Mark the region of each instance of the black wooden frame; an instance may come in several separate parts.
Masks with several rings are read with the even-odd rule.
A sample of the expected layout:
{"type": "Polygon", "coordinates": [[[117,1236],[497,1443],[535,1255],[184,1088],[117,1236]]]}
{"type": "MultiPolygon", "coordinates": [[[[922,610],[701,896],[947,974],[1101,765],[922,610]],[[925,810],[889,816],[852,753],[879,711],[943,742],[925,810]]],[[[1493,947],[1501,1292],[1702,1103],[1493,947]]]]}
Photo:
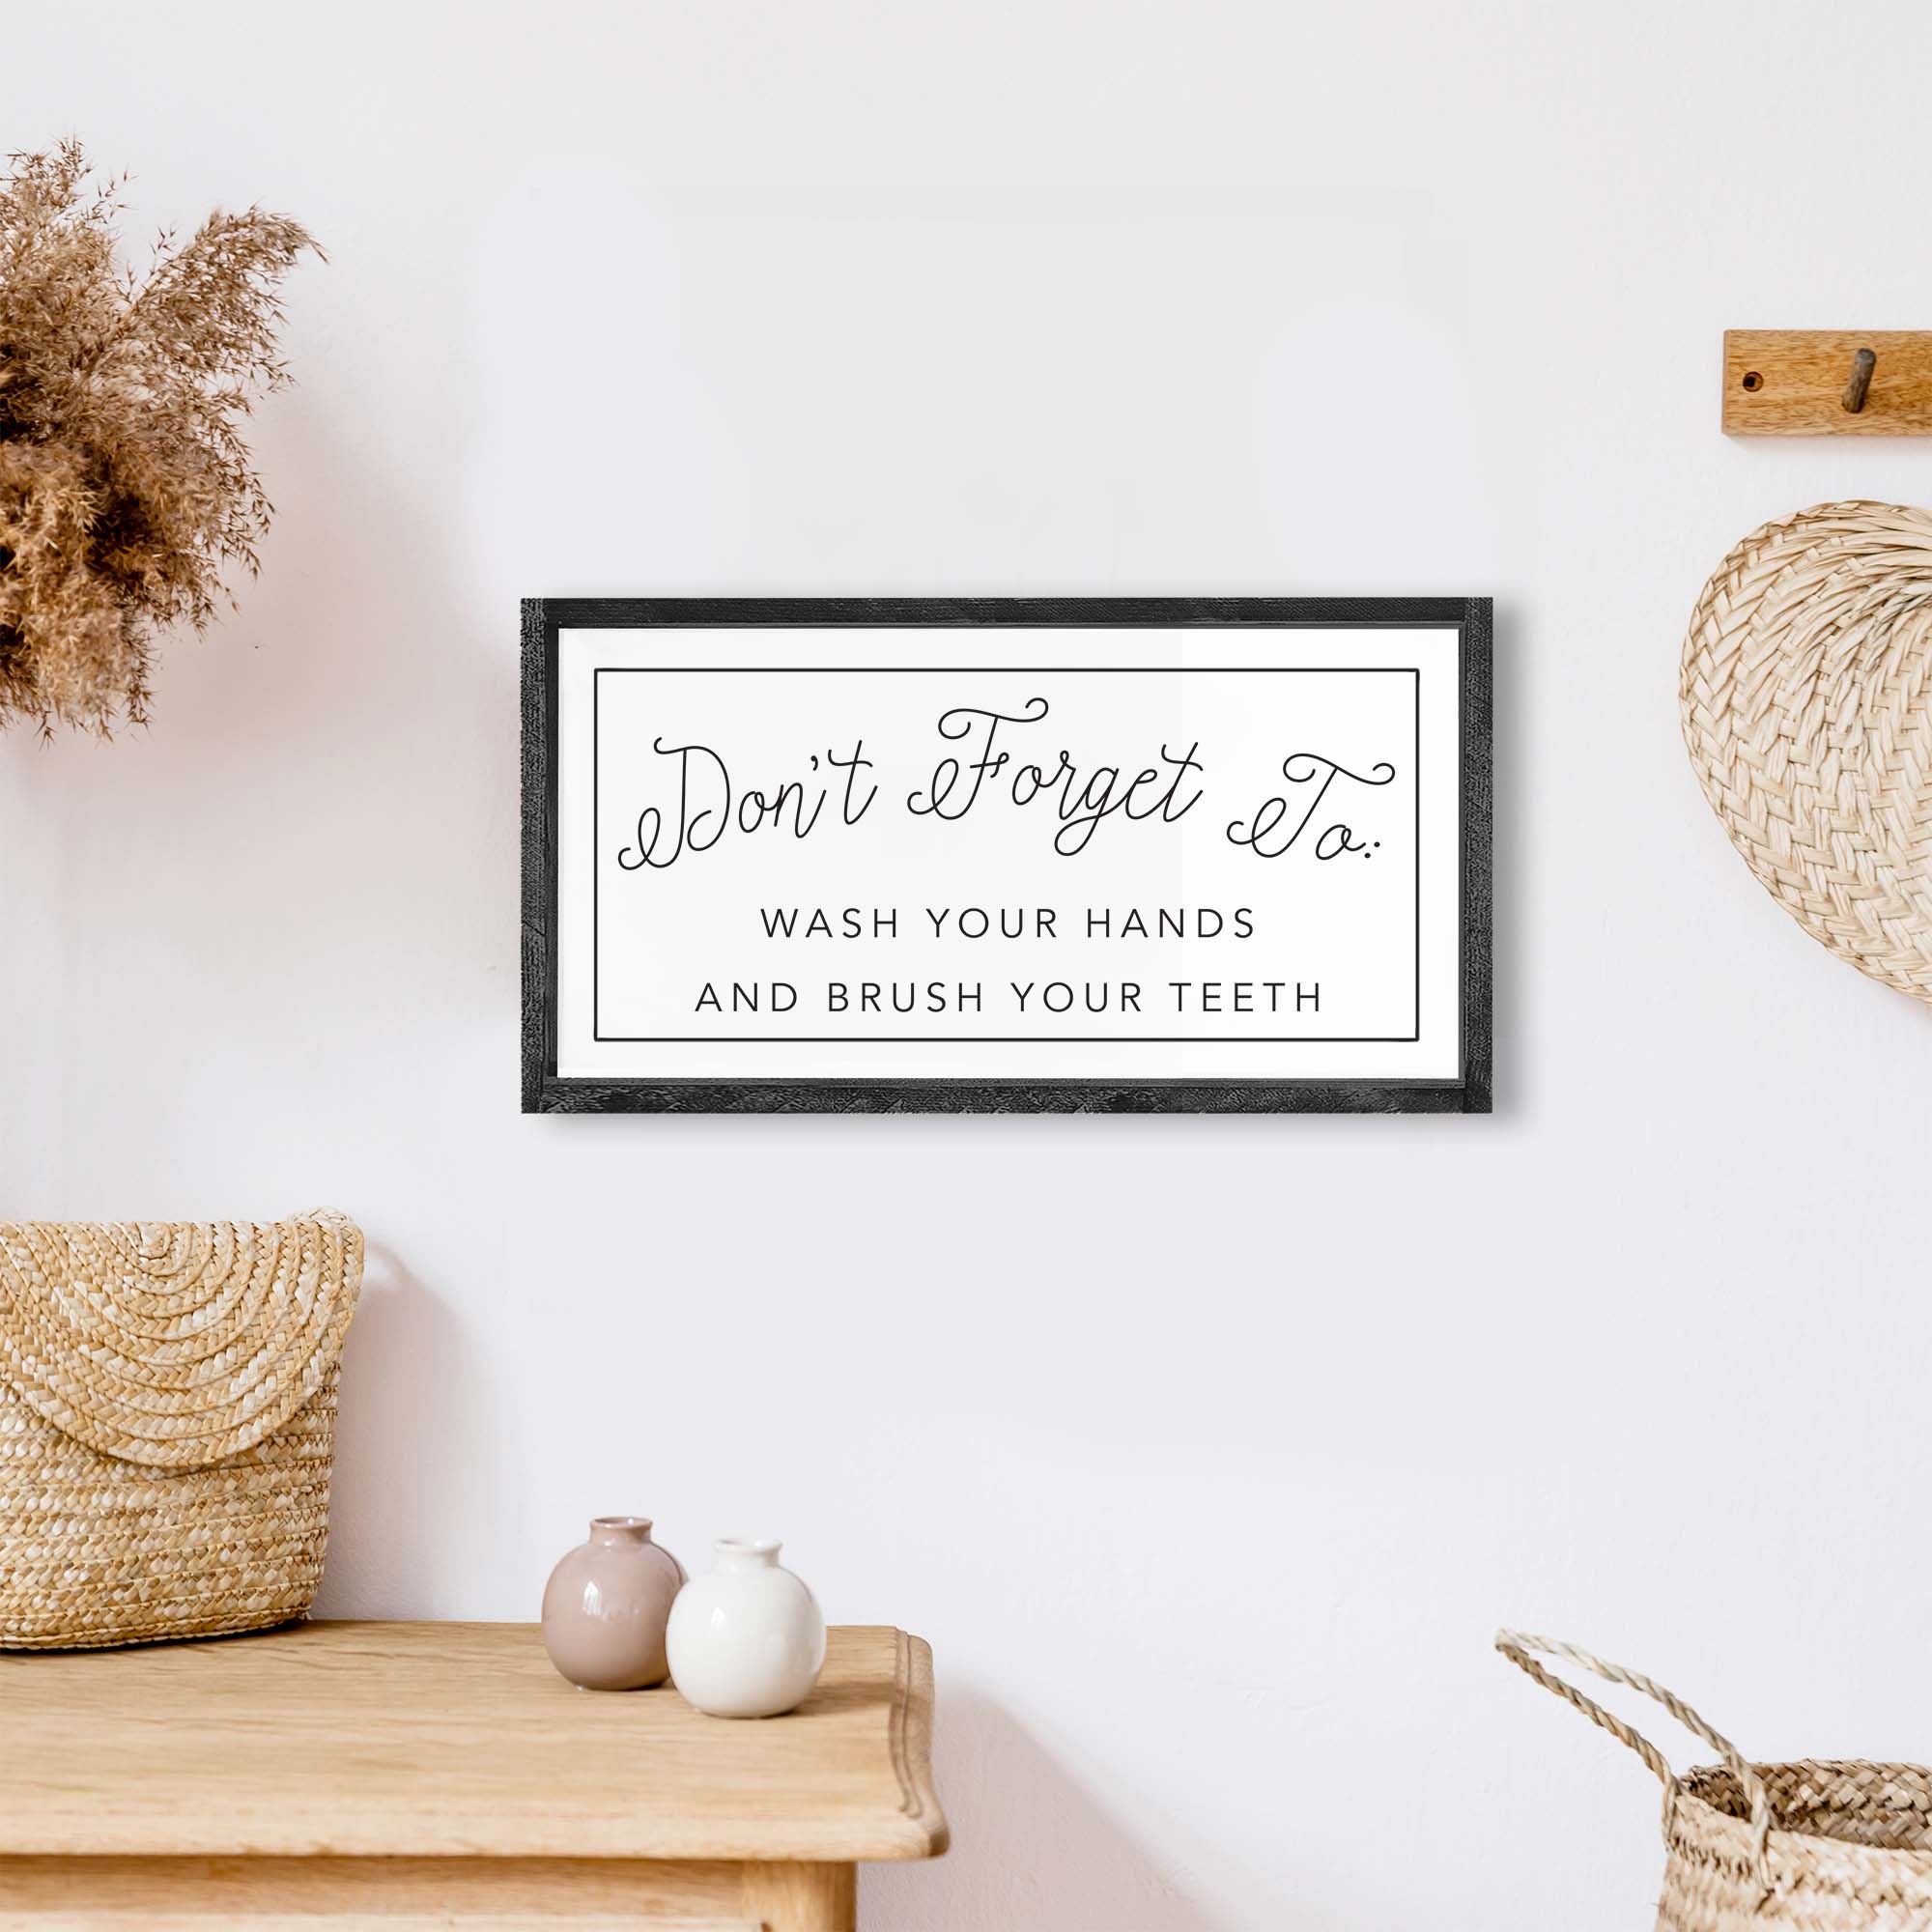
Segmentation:
{"type": "Polygon", "coordinates": [[[1098,598],[528,599],[522,613],[523,961],[522,1094],[524,1112],[730,1112],[1487,1113],[1492,1109],[1492,603],[1477,598],[1098,598]],[[797,1079],[564,1079],[556,1073],[556,747],[559,630],[721,626],[837,626],[1455,627],[1461,636],[1462,1075],[1449,1081],[1108,1080],[797,1079]]]}

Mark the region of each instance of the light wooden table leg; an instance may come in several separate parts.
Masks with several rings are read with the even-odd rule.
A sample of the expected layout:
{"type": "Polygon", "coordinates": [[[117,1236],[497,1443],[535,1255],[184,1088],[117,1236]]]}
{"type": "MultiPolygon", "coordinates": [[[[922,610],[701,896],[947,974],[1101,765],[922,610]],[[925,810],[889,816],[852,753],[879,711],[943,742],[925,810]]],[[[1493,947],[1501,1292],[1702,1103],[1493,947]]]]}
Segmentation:
{"type": "Polygon", "coordinates": [[[769,1932],[856,1932],[856,1866],[850,1863],[799,1863],[756,1862],[742,1866],[742,1907],[744,1916],[769,1932]]]}

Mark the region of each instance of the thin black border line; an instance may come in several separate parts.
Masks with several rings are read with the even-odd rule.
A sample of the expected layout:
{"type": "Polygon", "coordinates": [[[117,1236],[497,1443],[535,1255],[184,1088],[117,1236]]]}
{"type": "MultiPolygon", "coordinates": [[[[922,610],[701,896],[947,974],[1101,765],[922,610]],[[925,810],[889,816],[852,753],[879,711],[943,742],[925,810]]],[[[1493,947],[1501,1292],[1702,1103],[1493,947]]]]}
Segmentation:
{"type": "MultiPolygon", "coordinates": [[[[592,744],[593,765],[591,867],[593,895],[592,967],[592,1006],[593,1044],[602,1043],[601,1025],[601,789],[599,758],[601,748],[601,688],[602,667],[592,667],[592,744]]],[[[560,905],[557,922],[561,925],[560,905]]]]}
{"type": "MultiPolygon", "coordinates": [[[[1420,1041],[1420,780],[1413,785],[1415,829],[1413,940],[1414,944],[1413,1000],[1414,1029],[1409,1036],[1059,1036],[1034,1037],[954,1036],[873,1036],[858,1038],[845,1036],[606,1036],[601,1033],[601,932],[599,911],[601,827],[598,771],[600,679],[607,674],[711,674],[715,671],[770,675],[845,673],[863,676],[877,674],[953,675],[1006,667],[815,667],[595,666],[592,671],[593,712],[593,935],[592,939],[593,1039],[594,1044],[775,1044],[925,1045],[930,1044],[1017,1044],[1219,1045],[1414,1044],[1420,1041]]],[[[1119,674],[1135,671],[1166,675],[1242,675],[1261,673],[1352,675],[1362,671],[1410,675],[1419,771],[1420,668],[1415,667],[1269,666],[1248,667],[1015,667],[1023,675],[1119,674]]]]}
{"type": "Polygon", "coordinates": [[[1223,598],[581,598],[525,599],[522,608],[522,1094],[526,1112],[778,1113],[1490,1113],[1493,1090],[1493,604],[1488,597],[1223,598]],[[1320,1078],[1163,1076],[1023,1080],[972,1077],[604,1079],[559,1075],[556,1069],[556,708],[560,630],[715,627],[1094,628],[1435,629],[1455,632],[1458,649],[1459,826],[1461,860],[1458,1076],[1320,1078]]]}

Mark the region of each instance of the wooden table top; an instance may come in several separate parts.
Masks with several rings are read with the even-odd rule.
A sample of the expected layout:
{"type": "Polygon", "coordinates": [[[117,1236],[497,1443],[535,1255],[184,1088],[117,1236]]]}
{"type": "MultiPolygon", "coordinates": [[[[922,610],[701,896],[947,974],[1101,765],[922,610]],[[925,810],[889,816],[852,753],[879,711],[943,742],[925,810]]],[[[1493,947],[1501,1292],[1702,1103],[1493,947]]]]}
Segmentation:
{"type": "Polygon", "coordinates": [[[931,1658],[925,1642],[886,1626],[832,1629],[821,1682],[799,1711],[780,1719],[738,1722],[700,1716],[668,1688],[621,1694],[576,1690],[551,1668],[534,1625],[325,1621],[215,1641],[66,1654],[0,1654],[0,1855],[362,1856],[840,1861],[921,1859],[945,1851],[949,1834],[930,1779],[931,1658]]]}

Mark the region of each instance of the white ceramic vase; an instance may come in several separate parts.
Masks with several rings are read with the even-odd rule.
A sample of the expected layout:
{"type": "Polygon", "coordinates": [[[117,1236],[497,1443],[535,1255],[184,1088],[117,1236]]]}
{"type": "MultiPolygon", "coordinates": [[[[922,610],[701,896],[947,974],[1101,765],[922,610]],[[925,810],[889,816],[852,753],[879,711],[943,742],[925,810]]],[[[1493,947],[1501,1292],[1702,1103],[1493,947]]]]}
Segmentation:
{"type": "Polygon", "coordinates": [[[792,1709],[813,1689],[825,1658],[825,1624],[815,1599],[802,1580],[779,1565],[779,1542],[730,1538],[716,1541],[716,1569],[684,1584],[671,1606],[666,1642],[671,1679],[682,1695],[697,1709],[715,1717],[748,1719],[777,1716],[792,1709]]]}

